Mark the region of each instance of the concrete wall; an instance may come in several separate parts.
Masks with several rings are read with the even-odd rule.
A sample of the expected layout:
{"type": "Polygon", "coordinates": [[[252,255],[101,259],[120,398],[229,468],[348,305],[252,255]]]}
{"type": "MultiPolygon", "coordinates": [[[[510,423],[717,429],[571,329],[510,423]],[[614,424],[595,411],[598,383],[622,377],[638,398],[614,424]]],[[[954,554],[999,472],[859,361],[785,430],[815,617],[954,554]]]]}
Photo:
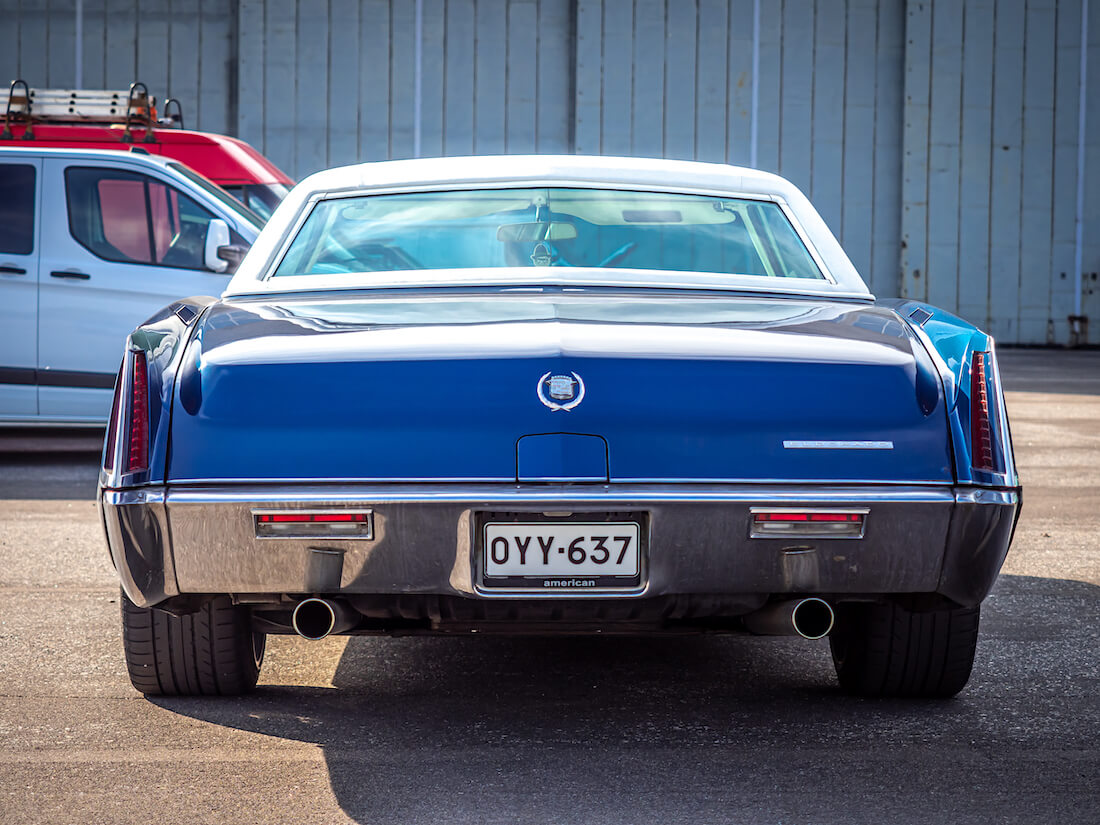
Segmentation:
{"type": "MultiPolygon", "coordinates": [[[[560,152],[662,156],[755,165],[787,176],[810,195],[876,294],[924,297],[990,328],[1003,343],[1068,342],[1073,308],[1081,0],[647,0],[422,0],[418,25],[417,0],[236,0],[86,0],[82,3],[81,76],[84,87],[122,88],[138,77],[156,94],[182,99],[188,126],[237,134],[296,177],[333,165],[389,158],[477,153],[560,152]]],[[[0,76],[22,76],[33,85],[67,87],[76,82],[75,0],[0,0],[0,25],[19,45],[0,54],[0,76]]],[[[1100,3],[1094,3],[1088,33],[1088,113],[1082,314],[1093,316],[1092,341],[1100,339],[1100,232],[1100,103],[1100,3]]]]}

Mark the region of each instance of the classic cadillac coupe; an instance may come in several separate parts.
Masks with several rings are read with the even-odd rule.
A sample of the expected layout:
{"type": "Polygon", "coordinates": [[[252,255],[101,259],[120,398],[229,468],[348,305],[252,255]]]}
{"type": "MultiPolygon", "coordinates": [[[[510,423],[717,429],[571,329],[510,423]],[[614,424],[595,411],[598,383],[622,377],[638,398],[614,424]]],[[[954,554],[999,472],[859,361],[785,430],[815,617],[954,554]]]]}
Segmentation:
{"type": "Polygon", "coordinates": [[[992,338],[963,320],[914,300],[875,300],[815,209],[792,184],[774,175],[722,165],[635,159],[532,156],[384,162],[320,172],[298,185],[274,214],[221,298],[188,298],[165,308],[128,337],[106,441],[99,499],[111,555],[121,579],[125,655],[133,685],[146,694],[235,694],[256,685],[267,633],[374,634],[737,632],[829,639],[840,686],[861,695],[949,697],[964,687],[972,670],[980,611],[1009,547],[1021,500],[992,338]]]}

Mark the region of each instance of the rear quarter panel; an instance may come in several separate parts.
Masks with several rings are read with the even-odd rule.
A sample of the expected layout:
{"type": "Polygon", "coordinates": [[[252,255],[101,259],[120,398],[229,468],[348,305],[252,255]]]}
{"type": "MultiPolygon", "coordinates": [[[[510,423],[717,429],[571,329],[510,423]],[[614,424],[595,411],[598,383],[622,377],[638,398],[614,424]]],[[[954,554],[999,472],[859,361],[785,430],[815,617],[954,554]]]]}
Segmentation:
{"type": "Polygon", "coordinates": [[[937,365],[943,381],[958,483],[998,487],[1018,487],[1019,483],[1014,461],[1010,432],[993,338],[972,324],[944,310],[923,302],[913,300],[893,299],[876,301],[877,305],[892,309],[908,323],[937,365]],[[993,385],[990,399],[995,451],[999,454],[1004,473],[993,473],[973,468],[970,431],[971,417],[971,371],[974,353],[989,353],[992,360],[989,370],[993,385]]]}

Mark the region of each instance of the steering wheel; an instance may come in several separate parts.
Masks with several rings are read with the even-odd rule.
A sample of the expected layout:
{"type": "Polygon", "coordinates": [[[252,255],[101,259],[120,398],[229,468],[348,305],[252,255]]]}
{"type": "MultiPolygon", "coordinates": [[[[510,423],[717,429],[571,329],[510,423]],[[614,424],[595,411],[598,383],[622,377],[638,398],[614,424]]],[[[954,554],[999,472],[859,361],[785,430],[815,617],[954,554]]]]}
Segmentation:
{"type": "Polygon", "coordinates": [[[600,267],[612,266],[618,263],[627,257],[637,246],[637,242],[633,241],[629,241],[621,246],[609,255],[597,265],[600,267]]]}

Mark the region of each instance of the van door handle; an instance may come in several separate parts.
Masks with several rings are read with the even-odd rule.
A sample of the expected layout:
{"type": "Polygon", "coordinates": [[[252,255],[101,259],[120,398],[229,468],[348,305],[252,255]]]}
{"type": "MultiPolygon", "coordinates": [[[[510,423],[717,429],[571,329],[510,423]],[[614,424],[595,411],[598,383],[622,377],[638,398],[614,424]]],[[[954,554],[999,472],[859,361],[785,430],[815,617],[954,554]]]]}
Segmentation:
{"type": "Polygon", "coordinates": [[[89,280],[91,276],[87,273],[70,271],[51,271],[49,276],[56,278],[62,278],[84,280],[89,280]]]}
{"type": "Polygon", "coordinates": [[[10,265],[0,265],[0,274],[26,275],[26,270],[22,268],[10,265]]]}

